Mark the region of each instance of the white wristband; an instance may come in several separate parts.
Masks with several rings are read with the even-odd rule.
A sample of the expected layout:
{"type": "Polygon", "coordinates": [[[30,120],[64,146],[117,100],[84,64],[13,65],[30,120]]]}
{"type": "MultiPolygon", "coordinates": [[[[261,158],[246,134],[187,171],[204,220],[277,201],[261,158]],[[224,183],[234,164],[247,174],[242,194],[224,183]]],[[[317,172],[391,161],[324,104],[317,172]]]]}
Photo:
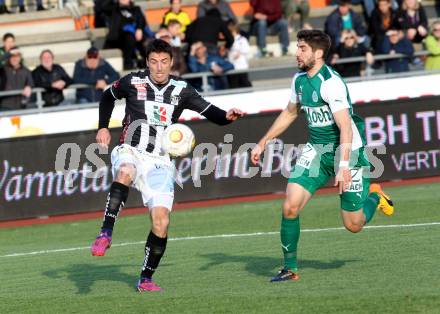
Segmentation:
{"type": "Polygon", "coordinates": [[[343,160],[339,162],[339,168],[348,168],[349,166],[349,161],[345,161],[343,160]]]}

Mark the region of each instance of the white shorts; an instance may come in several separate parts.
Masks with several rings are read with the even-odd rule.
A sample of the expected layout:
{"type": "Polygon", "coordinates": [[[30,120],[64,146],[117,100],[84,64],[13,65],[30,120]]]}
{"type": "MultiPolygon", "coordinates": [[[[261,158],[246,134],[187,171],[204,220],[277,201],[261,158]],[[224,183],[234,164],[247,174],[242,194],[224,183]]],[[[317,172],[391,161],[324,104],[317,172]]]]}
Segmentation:
{"type": "Polygon", "coordinates": [[[130,164],[134,166],[136,170],[136,175],[131,185],[141,192],[144,205],[151,210],[155,207],[165,207],[171,212],[174,198],[174,183],[172,163],[150,155],[140,151],[136,148],[126,144],[122,144],[114,148],[111,154],[112,172],[115,179],[118,170],[122,164],[130,164]]]}

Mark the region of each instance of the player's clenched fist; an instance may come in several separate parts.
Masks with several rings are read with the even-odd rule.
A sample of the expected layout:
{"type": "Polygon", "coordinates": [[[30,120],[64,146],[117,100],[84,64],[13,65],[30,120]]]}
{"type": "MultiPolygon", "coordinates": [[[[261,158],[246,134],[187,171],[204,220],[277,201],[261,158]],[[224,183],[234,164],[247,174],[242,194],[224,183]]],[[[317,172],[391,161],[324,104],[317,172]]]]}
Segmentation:
{"type": "Polygon", "coordinates": [[[260,160],[260,157],[264,150],[264,146],[259,143],[252,149],[251,154],[251,162],[255,165],[257,165],[260,160]]]}
{"type": "Polygon", "coordinates": [[[111,136],[109,130],[106,128],[102,128],[98,130],[96,137],[96,142],[102,146],[104,147],[108,147],[110,143],[111,139],[111,136]]]}

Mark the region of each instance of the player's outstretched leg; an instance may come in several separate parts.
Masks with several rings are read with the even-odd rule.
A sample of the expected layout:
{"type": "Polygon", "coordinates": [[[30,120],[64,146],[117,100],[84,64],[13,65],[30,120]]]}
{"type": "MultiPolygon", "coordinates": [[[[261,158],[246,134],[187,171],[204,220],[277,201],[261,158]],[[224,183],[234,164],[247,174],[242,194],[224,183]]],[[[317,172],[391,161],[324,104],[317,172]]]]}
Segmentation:
{"type": "Polygon", "coordinates": [[[119,212],[124,205],[127,199],[129,190],[128,186],[118,182],[113,182],[110,189],[107,199],[103,223],[99,234],[92,245],[91,250],[92,256],[104,256],[107,249],[110,248],[112,240],[112,234],[114,225],[119,212]]]}
{"type": "Polygon", "coordinates": [[[281,240],[281,244],[284,257],[284,267],[280,270],[276,276],[271,279],[271,282],[277,282],[291,280],[299,280],[297,261],[297,249],[300,233],[300,226],[299,211],[303,208],[310,198],[311,194],[301,186],[295,183],[288,183],[286,199],[283,205],[283,211],[280,234],[281,240]]]}
{"type": "Polygon", "coordinates": [[[167,241],[167,231],[169,223],[169,210],[164,207],[156,207],[151,210],[152,228],[148,236],[145,247],[145,256],[139,282],[138,280],[137,288],[139,292],[152,291],[158,291],[162,290],[157,284],[152,281],[152,277],[159,264],[162,257],[166,249],[167,241]]]}

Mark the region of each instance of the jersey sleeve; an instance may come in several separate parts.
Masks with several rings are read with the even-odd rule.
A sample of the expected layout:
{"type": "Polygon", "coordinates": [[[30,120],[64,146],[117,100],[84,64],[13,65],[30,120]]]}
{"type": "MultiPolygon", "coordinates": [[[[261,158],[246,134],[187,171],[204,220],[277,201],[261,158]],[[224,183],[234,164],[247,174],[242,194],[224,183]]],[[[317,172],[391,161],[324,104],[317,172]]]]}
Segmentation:
{"type": "Polygon", "coordinates": [[[299,75],[298,76],[298,72],[297,74],[295,74],[292,80],[290,95],[290,102],[297,104],[299,103],[299,99],[296,90],[296,86],[295,88],[296,81],[299,75]]]}
{"type": "Polygon", "coordinates": [[[344,109],[349,109],[350,105],[348,101],[346,84],[345,86],[344,82],[338,77],[334,77],[324,82],[321,86],[321,96],[324,101],[329,104],[330,110],[334,113],[344,109]]]}
{"type": "Polygon", "coordinates": [[[184,92],[184,99],[185,109],[188,109],[196,112],[200,114],[201,114],[207,110],[212,104],[205,100],[193,87],[188,84],[184,92]]]}
{"type": "Polygon", "coordinates": [[[109,88],[112,95],[115,99],[120,99],[125,98],[127,97],[129,93],[128,93],[131,83],[131,74],[128,74],[120,79],[113,83],[110,88],[109,88]]]}

